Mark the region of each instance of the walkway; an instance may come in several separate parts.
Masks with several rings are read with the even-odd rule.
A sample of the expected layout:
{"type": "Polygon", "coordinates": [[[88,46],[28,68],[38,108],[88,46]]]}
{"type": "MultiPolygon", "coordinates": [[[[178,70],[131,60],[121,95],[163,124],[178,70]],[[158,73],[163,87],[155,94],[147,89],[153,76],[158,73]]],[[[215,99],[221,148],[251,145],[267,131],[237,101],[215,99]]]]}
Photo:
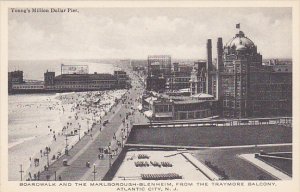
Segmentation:
{"type": "Polygon", "coordinates": [[[129,92],[124,95],[123,99],[124,101],[115,106],[103,119],[108,119],[109,123],[104,126],[98,124],[93,127],[88,135],[84,136],[79,142],[70,149],[68,155],[64,155],[50,166],[48,171],[41,172],[40,180],[47,180],[47,175],[50,176],[50,180],[59,180],[60,177],[62,181],[96,180],[101,180],[108,170],[118,154],[121,150],[121,148],[117,146],[117,140],[122,141],[122,129],[126,136],[127,135],[126,131],[130,131],[133,122],[143,123],[147,123],[147,119],[136,110],[130,108],[137,109],[137,104],[136,99],[141,95],[143,90],[135,88],[136,82],[133,82],[133,87],[129,92]],[[109,145],[111,150],[119,151],[113,155],[111,160],[108,154],[104,155],[103,159],[98,159],[99,148],[108,148],[109,145]],[[128,113],[129,112],[134,112],[134,115],[129,117],[124,123],[123,121],[128,113]],[[68,166],[63,166],[63,160],[68,159],[68,166]],[[86,162],[90,162],[90,167],[86,167],[86,162]],[[117,137],[114,139],[114,135],[117,137]],[[94,170],[94,165],[95,167],[95,173],[94,170]]]}
{"type": "Polygon", "coordinates": [[[242,154],[238,156],[245,160],[246,160],[257,167],[270,174],[276,178],[280,180],[290,180],[293,179],[289,176],[278,170],[264,162],[256,158],[255,158],[254,154],[242,154]]]}

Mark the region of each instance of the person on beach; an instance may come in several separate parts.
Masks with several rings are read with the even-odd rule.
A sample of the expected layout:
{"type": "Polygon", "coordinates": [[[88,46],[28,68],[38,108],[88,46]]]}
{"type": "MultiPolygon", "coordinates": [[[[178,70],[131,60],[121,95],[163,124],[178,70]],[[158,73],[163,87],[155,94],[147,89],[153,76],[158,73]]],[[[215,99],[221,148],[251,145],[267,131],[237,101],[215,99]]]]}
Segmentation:
{"type": "Polygon", "coordinates": [[[30,171],[28,174],[29,174],[29,179],[32,180],[32,176],[30,171]]]}

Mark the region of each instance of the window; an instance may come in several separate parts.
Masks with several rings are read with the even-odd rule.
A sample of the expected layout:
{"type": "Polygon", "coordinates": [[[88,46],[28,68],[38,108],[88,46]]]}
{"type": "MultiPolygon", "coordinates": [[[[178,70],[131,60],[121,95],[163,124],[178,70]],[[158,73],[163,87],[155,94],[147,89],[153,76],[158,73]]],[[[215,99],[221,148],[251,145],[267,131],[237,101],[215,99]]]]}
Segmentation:
{"type": "Polygon", "coordinates": [[[236,103],[236,107],[239,108],[240,106],[240,101],[237,101],[236,103]]]}

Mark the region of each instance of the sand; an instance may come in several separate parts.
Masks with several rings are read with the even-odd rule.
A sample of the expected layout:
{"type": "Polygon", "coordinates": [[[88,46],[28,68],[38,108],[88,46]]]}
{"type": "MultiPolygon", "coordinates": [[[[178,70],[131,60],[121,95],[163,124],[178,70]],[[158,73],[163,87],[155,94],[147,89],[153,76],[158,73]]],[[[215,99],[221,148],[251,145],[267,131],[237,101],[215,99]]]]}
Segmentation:
{"type": "Polygon", "coordinates": [[[74,93],[52,94],[20,95],[14,95],[9,97],[9,180],[20,180],[20,167],[21,163],[24,171],[23,180],[29,179],[29,171],[32,176],[43,170],[45,165],[47,165],[47,156],[44,155],[45,147],[50,147],[49,160],[50,165],[56,160],[58,153],[63,153],[66,147],[66,134],[67,136],[67,148],[70,149],[75,143],[79,141],[79,131],[81,138],[92,127],[93,123],[100,123],[103,116],[115,105],[115,101],[119,100],[127,90],[116,90],[114,91],[102,91],[74,93]],[[34,166],[34,158],[39,158],[40,166],[34,166]],[[54,154],[56,158],[52,160],[54,154]],[[42,155],[40,152],[42,149],[42,155]]]}

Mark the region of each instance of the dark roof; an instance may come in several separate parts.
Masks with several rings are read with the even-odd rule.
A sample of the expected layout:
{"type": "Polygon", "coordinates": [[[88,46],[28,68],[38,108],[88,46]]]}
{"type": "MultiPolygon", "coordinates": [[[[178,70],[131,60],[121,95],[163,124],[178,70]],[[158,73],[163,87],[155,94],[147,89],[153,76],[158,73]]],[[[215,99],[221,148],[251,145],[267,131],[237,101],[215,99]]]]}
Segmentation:
{"type": "Polygon", "coordinates": [[[272,65],[273,72],[278,73],[292,73],[292,65],[274,65],[273,67],[272,65]]]}
{"type": "Polygon", "coordinates": [[[42,84],[43,86],[44,82],[45,81],[33,80],[25,80],[25,83],[23,84],[30,85],[41,85],[42,84]]]}
{"type": "Polygon", "coordinates": [[[81,79],[88,80],[116,80],[116,77],[111,74],[106,73],[103,73],[99,74],[65,74],[59,75],[55,77],[55,80],[77,80],[81,79]]]}
{"type": "Polygon", "coordinates": [[[174,101],[175,104],[190,104],[203,103],[212,101],[213,100],[208,101],[210,100],[195,100],[189,99],[191,100],[184,100],[178,101],[174,101]]]}

